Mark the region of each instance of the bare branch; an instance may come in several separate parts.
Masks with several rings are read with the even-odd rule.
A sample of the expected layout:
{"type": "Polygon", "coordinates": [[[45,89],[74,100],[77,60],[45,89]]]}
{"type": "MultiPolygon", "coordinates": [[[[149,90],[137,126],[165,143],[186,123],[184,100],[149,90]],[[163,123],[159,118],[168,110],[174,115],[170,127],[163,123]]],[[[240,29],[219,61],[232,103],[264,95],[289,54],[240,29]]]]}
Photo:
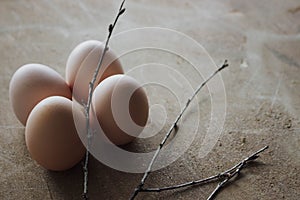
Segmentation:
{"type": "Polygon", "coordinates": [[[142,188],[141,187],[140,192],[160,192],[170,190],[178,189],[187,187],[196,186],[202,184],[210,183],[211,182],[220,181],[220,182],[208,198],[208,200],[211,200],[224,185],[231,179],[235,176],[239,174],[242,169],[244,168],[247,163],[253,161],[258,158],[258,154],[259,154],[264,151],[269,147],[265,145],[265,147],[256,152],[252,154],[235,165],[231,168],[223,172],[210,177],[198,180],[188,182],[172,186],[157,188],[142,188]]]}
{"type": "MultiPolygon", "coordinates": [[[[170,136],[173,130],[177,128],[177,125],[183,114],[186,110],[190,104],[190,103],[203,87],[217,74],[221,71],[228,66],[227,60],[225,60],[224,64],[218,69],[194,91],[193,95],[188,99],[185,106],[181,111],[161,142],[158,147],[150,163],[139,184],[135,189],[130,198],[132,200],[137,196],[139,192],[158,192],[192,186],[207,183],[218,180],[221,181],[211,194],[208,199],[212,199],[223,186],[228,183],[229,180],[240,173],[240,172],[248,162],[252,161],[258,158],[258,154],[268,148],[267,146],[256,152],[239,163],[233,167],[221,173],[207,178],[167,187],[157,188],[143,188],[146,181],[148,177],[151,172],[153,165],[162,148],[170,136]]],[[[89,86],[88,100],[85,106],[86,121],[87,139],[86,154],[83,168],[84,174],[83,195],[83,199],[88,199],[88,170],[89,154],[92,137],[92,131],[90,128],[90,117],[89,117],[94,86],[106,53],[109,50],[108,45],[113,31],[119,18],[125,11],[123,7],[125,0],[123,0],[119,8],[118,13],[113,23],[109,25],[108,29],[108,33],[105,44],[104,49],[102,53],[96,68],[89,86]]]]}
{"type": "Polygon", "coordinates": [[[88,172],[89,152],[91,143],[92,135],[90,128],[90,120],[89,116],[92,98],[93,93],[93,89],[95,85],[96,80],[99,73],[100,68],[103,62],[104,57],[109,48],[108,49],[108,44],[111,37],[112,33],[119,18],[125,11],[125,7],[124,9],[123,6],[125,2],[125,0],[123,0],[121,4],[117,15],[113,23],[109,25],[108,32],[109,30],[108,34],[103,51],[100,58],[95,71],[93,75],[93,78],[89,84],[89,90],[88,99],[87,103],[85,107],[86,120],[87,140],[87,144],[86,149],[87,147],[86,153],[85,160],[83,168],[84,174],[84,180],[83,199],[88,199],[88,172]]]}
{"type": "Polygon", "coordinates": [[[151,173],[152,167],[156,159],[162,148],[170,136],[172,132],[177,126],[178,121],[180,120],[183,114],[188,107],[190,103],[199,92],[207,83],[210,79],[211,79],[219,72],[228,66],[227,60],[225,60],[224,64],[218,69],[206,80],[196,89],[192,96],[188,99],[186,104],[184,108],[181,111],[165,136],[157,148],[155,153],[148,167],[141,180],[139,184],[135,189],[130,198],[131,200],[135,199],[135,198],[138,194],[140,192],[143,190],[143,187],[150,173],[151,173]]]}
{"type": "Polygon", "coordinates": [[[207,178],[194,181],[192,181],[176,185],[172,186],[157,188],[142,188],[140,192],[160,192],[170,190],[182,188],[192,186],[194,186],[211,182],[219,179],[220,178],[219,174],[207,178]]]}
{"type": "Polygon", "coordinates": [[[269,148],[267,147],[269,146],[265,146],[265,147],[259,150],[243,160],[234,167],[222,173],[221,176],[228,176],[223,181],[219,183],[215,189],[210,195],[207,199],[208,200],[209,200],[213,199],[215,195],[219,192],[221,188],[229,182],[229,180],[233,178],[234,177],[239,175],[241,170],[244,168],[247,163],[253,161],[259,157],[258,154],[259,154],[269,148]]]}

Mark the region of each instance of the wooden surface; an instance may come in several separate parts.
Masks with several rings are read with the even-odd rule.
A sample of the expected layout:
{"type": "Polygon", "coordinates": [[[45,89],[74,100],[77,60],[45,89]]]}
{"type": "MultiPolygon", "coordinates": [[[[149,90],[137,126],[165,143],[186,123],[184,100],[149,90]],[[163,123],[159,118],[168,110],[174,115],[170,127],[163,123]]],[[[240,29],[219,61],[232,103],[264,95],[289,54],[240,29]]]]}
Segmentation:
{"type": "MultiPolygon", "coordinates": [[[[187,34],[205,47],[217,64],[221,64],[225,58],[229,60],[230,68],[222,73],[226,90],[227,102],[226,120],[222,134],[212,151],[204,158],[197,158],[201,137],[197,137],[187,152],[171,165],[152,174],[147,182],[147,186],[166,186],[212,175],[231,166],[250,153],[268,144],[271,148],[259,158],[258,163],[247,168],[239,179],[221,192],[216,199],[298,199],[300,195],[300,155],[299,151],[300,139],[300,78],[300,4],[299,0],[247,1],[232,0],[198,1],[159,1],[133,0],[126,3],[127,10],[117,26],[116,33],[133,28],[155,26],[173,29],[187,34]]],[[[72,169],[65,172],[57,173],[44,170],[33,161],[27,151],[24,139],[24,127],[18,122],[11,109],[8,96],[9,81],[15,71],[23,64],[36,62],[50,66],[64,76],[65,64],[71,50],[79,43],[88,39],[102,40],[106,37],[108,24],[112,22],[120,1],[99,0],[77,1],[31,1],[1,0],[0,5],[0,89],[1,93],[0,104],[0,199],[81,199],[83,173],[80,164],[72,169]]],[[[140,179],[141,175],[120,172],[110,168],[92,158],[90,165],[90,199],[127,199],[140,179]]],[[[216,185],[211,184],[206,186],[156,194],[140,194],[138,199],[205,199],[216,185]]],[[[209,94],[204,92],[199,95],[200,117],[204,122],[208,118],[210,106],[209,94]]],[[[179,109],[176,102],[169,101],[174,108],[165,110],[170,116],[175,116],[179,109]]],[[[167,99],[166,93],[152,94],[158,99],[167,99]]],[[[149,141],[151,148],[160,141],[159,137],[149,141]]],[[[125,70],[129,70],[133,61],[123,62],[125,70]]],[[[171,122],[169,118],[162,132],[166,131],[171,122]]],[[[199,134],[205,130],[205,126],[199,128],[199,134]]],[[[143,55],[137,59],[143,60],[143,55]]]]}

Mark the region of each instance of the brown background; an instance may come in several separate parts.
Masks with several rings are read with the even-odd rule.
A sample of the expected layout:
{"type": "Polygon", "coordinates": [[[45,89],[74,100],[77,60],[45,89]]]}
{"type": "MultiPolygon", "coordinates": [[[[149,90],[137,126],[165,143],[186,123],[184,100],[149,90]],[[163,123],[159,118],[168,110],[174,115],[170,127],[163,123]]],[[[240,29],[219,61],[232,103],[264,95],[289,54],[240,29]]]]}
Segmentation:
{"type": "MultiPolygon", "coordinates": [[[[227,112],[225,124],[222,134],[214,149],[203,159],[197,158],[201,137],[197,137],[188,151],[169,167],[152,173],[147,182],[147,186],[164,186],[212,175],[231,166],[245,156],[267,144],[271,148],[261,156],[258,163],[244,170],[240,178],[229,186],[218,195],[216,199],[298,199],[300,195],[299,183],[300,159],[299,149],[300,117],[300,4],[299,0],[247,1],[232,0],[228,1],[217,0],[213,1],[159,1],[133,0],[126,3],[127,12],[121,19],[116,29],[116,33],[133,28],[148,26],[166,27],[180,31],[192,37],[206,48],[218,65],[226,58],[230,63],[230,68],[222,73],[227,95],[227,112]]],[[[0,112],[0,199],[79,199],[82,191],[82,172],[80,164],[69,171],[58,173],[46,171],[32,161],[26,149],[24,138],[24,129],[13,114],[8,97],[8,87],[11,76],[23,64],[36,62],[49,65],[63,75],[66,61],[69,53],[79,43],[88,39],[104,40],[108,24],[112,21],[119,5],[119,1],[100,0],[76,1],[30,1],[0,0],[0,83],[1,87],[0,112]]],[[[92,159],[90,165],[90,199],[126,199],[137,184],[142,175],[118,172],[92,159]]],[[[140,194],[139,199],[205,199],[217,184],[211,184],[206,186],[156,194],[140,194]]],[[[199,129],[199,133],[205,130],[205,121],[210,108],[209,94],[204,92],[199,95],[200,117],[203,122],[199,129]]],[[[170,117],[160,135],[149,142],[149,148],[154,148],[178,111],[176,102],[167,102],[175,108],[166,109],[170,117]]],[[[142,143],[138,143],[130,145],[137,150],[141,150],[142,143]]],[[[167,99],[164,93],[156,94],[158,99],[167,99]]],[[[123,67],[128,71],[131,60],[123,67]]],[[[143,61],[143,54],[138,58],[143,61]]]]}

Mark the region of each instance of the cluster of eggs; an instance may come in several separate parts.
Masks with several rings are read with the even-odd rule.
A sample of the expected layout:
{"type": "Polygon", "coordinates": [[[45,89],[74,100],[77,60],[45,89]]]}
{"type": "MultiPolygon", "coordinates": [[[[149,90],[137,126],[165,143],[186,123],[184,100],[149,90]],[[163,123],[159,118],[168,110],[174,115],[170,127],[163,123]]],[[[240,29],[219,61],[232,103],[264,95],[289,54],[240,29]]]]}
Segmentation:
{"type": "MultiPolygon", "coordinates": [[[[9,95],[13,110],[17,118],[25,127],[25,139],[28,151],[33,159],[46,169],[58,171],[69,169],[79,162],[83,157],[85,153],[85,148],[78,134],[74,118],[74,112],[84,113],[83,107],[79,107],[73,106],[76,101],[83,104],[87,102],[89,91],[89,84],[92,79],[100,57],[104,49],[104,45],[100,41],[90,40],[80,44],[71,52],[66,65],[66,76],[65,80],[61,75],[52,69],[42,64],[28,64],[21,67],[15,72],[11,80],[9,88],[9,95]]],[[[142,129],[132,129],[133,133],[129,135],[122,129],[118,125],[114,118],[113,110],[112,97],[116,98],[119,118],[126,117],[129,111],[131,119],[140,127],[145,127],[148,117],[148,103],[146,93],[136,80],[124,74],[121,64],[110,48],[106,53],[101,67],[96,80],[91,105],[96,117],[92,118],[99,123],[107,138],[116,145],[121,145],[129,143],[136,137],[131,135],[138,135],[142,129]],[[134,90],[130,98],[129,102],[123,99],[130,90],[134,90]]]]}

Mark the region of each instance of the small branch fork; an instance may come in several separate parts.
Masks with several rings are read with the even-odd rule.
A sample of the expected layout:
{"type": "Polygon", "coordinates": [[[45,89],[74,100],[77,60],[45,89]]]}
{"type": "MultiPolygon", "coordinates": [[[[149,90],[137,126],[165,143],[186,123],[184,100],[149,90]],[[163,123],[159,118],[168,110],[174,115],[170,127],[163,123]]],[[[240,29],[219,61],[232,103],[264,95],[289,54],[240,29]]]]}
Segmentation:
{"type": "Polygon", "coordinates": [[[216,181],[220,181],[216,188],[213,191],[207,199],[208,200],[212,200],[215,196],[220,190],[223,187],[234,177],[239,175],[241,170],[250,162],[256,160],[259,156],[260,153],[264,151],[269,147],[265,145],[265,147],[257,151],[237,164],[231,168],[225,171],[210,177],[198,180],[187,182],[185,183],[172,186],[165,187],[159,188],[141,188],[139,192],[160,192],[164,191],[177,189],[194,186],[202,184],[205,184],[216,181]]]}
{"type": "Polygon", "coordinates": [[[123,0],[119,8],[118,13],[113,23],[109,25],[108,30],[108,35],[106,40],[104,49],[98,62],[97,67],[93,75],[93,78],[89,84],[89,88],[88,99],[87,103],[85,106],[86,123],[87,137],[86,155],[85,157],[83,169],[84,173],[84,178],[83,199],[87,200],[88,198],[88,171],[89,153],[92,137],[92,131],[90,128],[90,116],[89,116],[91,104],[92,99],[93,91],[97,77],[99,73],[100,68],[103,62],[104,58],[105,55],[108,50],[108,45],[113,31],[120,16],[125,12],[125,8],[123,8],[123,6],[125,2],[125,0],[123,0]]]}
{"type": "Polygon", "coordinates": [[[224,64],[219,68],[212,74],[197,88],[193,94],[187,101],[184,108],[181,111],[161,142],[157,148],[153,157],[139,184],[135,189],[130,198],[130,200],[134,200],[138,193],[142,191],[145,192],[143,188],[144,185],[150,173],[151,173],[152,167],[160,152],[162,148],[170,136],[172,132],[177,126],[178,121],[180,120],[183,114],[186,110],[188,107],[190,103],[199,92],[208,82],[210,80],[217,74],[224,69],[229,66],[227,62],[227,60],[225,60],[224,64]]]}

